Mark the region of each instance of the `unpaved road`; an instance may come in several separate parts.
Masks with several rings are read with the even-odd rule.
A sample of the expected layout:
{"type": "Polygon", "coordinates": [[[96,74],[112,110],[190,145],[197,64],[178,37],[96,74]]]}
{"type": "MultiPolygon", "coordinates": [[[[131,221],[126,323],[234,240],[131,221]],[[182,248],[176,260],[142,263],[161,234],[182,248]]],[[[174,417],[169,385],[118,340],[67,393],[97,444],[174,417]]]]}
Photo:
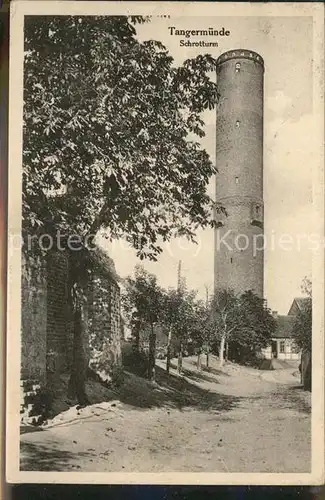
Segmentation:
{"type": "Polygon", "coordinates": [[[221,371],[217,369],[216,360],[212,359],[210,371],[197,372],[192,358],[184,358],[185,376],[179,378],[174,369],[168,378],[162,369],[162,362],[157,368],[158,385],[154,387],[131,374],[115,400],[85,408],[78,416],[73,408],[68,414],[56,417],[49,427],[39,432],[26,432],[21,437],[21,470],[65,471],[132,472],[310,472],[311,442],[310,394],[301,390],[297,376],[297,366],[293,365],[281,370],[263,372],[230,364],[221,371]]]}

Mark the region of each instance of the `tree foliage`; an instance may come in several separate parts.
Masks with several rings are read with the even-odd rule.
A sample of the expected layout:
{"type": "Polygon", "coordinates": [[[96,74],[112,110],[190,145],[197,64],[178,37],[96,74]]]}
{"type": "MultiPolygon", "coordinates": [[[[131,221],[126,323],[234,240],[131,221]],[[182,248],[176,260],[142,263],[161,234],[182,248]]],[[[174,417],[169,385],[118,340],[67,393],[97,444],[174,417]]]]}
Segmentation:
{"type": "Polygon", "coordinates": [[[171,326],[178,340],[185,342],[190,338],[193,328],[195,319],[196,291],[192,290],[188,291],[186,287],[182,287],[177,290],[173,289],[169,289],[165,296],[163,316],[163,320],[167,327],[171,326]]]}
{"type": "Polygon", "coordinates": [[[207,302],[202,300],[198,300],[195,305],[194,312],[194,320],[192,328],[192,340],[195,346],[198,351],[203,352],[210,350],[212,344],[215,338],[216,332],[215,323],[215,319],[212,313],[211,301],[207,302]]]}
{"type": "Polygon", "coordinates": [[[129,276],[124,280],[125,289],[124,287],[123,301],[124,309],[128,316],[130,325],[141,323],[142,325],[156,323],[162,317],[162,309],[164,297],[163,290],[159,287],[156,276],[146,271],[142,265],[136,265],[134,272],[134,276],[129,276]]]}
{"type": "MultiPolygon", "coordinates": [[[[209,180],[215,169],[207,153],[197,141],[204,135],[201,112],[214,106],[218,97],[215,83],[207,75],[216,66],[212,56],[200,56],[176,68],[166,48],[158,41],[138,42],[136,35],[136,23],[149,21],[141,16],[25,16],[25,30],[23,139],[23,235],[46,233],[57,237],[59,232],[67,236],[75,235],[86,248],[101,229],[108,238],[124,238],[137,250],[138,257],[156,259],[161,251],[160,243],[180,234],[194,240],[197,227],[212,225],[212,202],[206,192],[209,180]]],[[[85,283],[81,283],[77,269],[86,267],[82,252],[73,252],[71,261],[74,271],[69,278],[71,288],[81,291],[74,303],[76,318],[83,317],[85,283]]],[[[73,369],[76,375],[85,372],[85,363],[81,360],[73,369]]],[[[81,322],[76,320],[75,342],[80,336],[81,322]]],[[[83,394],[84,380],[77,384],[83,394]]]]}
{"type": "Polygon", "coordinates": [[[129,317],[130,324],[135,327],[138,355],[139,353],[140,335],[141,329],[148,325],[150,327],[149,342],[149,352],[147,376],[150,380],[154,379],[156,352],[156,333],[155,328],[162,315],[163,299],[164,298],[163,291],[158,285],[156,276],[146,271],[143,267],[138,265],[135,269],[134,277],[128,277],[125,281],[124,308],[130,312],[129,317]]]}
{"type": "Polygon", "coordinates": [[[218,290],[212,302],[213,313],[215,318],[216,338],[219,339],[219,352],[220,364],[223,364],[224,348],[227,342],[230,345],[233,358],[237,361],[242,361],[248,356],[254,357],[264,347],[268,345],[276,328],[276,323],[271,312],[266,306],[264,299],[259,297],[251,291],[247,291],[237,297],[232,290],[218,290]]]}
{"type": "Polygon", "coordinates": [[[195,305],[194,312],[194,318],[191,330],[191,336],[192,344],[197,354],[197,368],[201,370],[201,355],[206,354],[206,365],[208,368],[209,362],[209,355],[215,345],[217,334],[214,317],[211,306],[211,300],[209,301],[198,300],[195,305]]]}
{"type": "Polygon", "coordinates": [[[312,298],[312,282],[310,278],[306,276],[302,281],[301,288],[302,293],[305,297],[312,298]]]}
{"type": "Polygon", "coordinates": [[[49,224],[68,232],[85,236],[103,229],[109,238],[126,238],[136,249],[140,258],[155,258],[162,251],[157,239],[167,240],[176,235],[184,235],[194,240],[196,227],[213,225],[211,208],[213,203],[206,192],[206,187],[215,169],[207,153],[193,137],[201,138],[204,134],[201,112],[214,106],[218,97],[215,83],[207,75],[215,66],[215,60],[207,55],[188,60],[180,67],[176,67],[166,48],[158,41],[151,40],[141,43],[137,39],[134,23],[145,20],[124,17],[30,16],[25,19],[24,137],[23,164],[23,206],[24,228],[28,231],[34,231],[49,224]]]}
{"type": "Polygon", "coordinates": [[[311,352],[312,342],[312,283],[309,278],[305,277],[302,283],[301,287],[302,293],[306,296],[304,301],[301,303],[301,307],[298,312],[294,322],[293,329],[293,333],[295,342],[300,349],[305,352],[311,352]]]}
{"type": "Polygon", "coordinates": [[[239,297],[239,317],[238,315],[239,326],[236,330],[236,342],[243,347],[249,347],[252,351],[257,352],[269,345],[273,334],[276,328],[276,321],[272,315],[271,310],[266,307],[265,300],[256,295],[251,291],[247,291],[239,297]]]}

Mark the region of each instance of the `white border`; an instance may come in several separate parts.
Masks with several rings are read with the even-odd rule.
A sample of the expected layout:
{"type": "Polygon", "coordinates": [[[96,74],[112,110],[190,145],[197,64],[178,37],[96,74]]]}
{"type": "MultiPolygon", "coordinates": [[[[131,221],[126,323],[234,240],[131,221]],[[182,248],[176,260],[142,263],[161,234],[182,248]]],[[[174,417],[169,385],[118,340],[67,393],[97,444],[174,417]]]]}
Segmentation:
{"type": "MultiPolygon", "coordinates": [[[[291,16],[312,16],[314,21],[314,67],[313,76],[314,116],[317,150],[319,164],[313,173],[313,189],[315,213],[314,231],[324,235],[324,60],[324,5],[317,3],[254,4],[248,3],[234,3],[230,4],[198,2],[194,3],[178,2],[104,2],[24,0],[11,2],[10,49],[9,134],[9,174],[8,235],[20,234],[21,224],[22,117],[23,107],[23,31],[24,15],[118,15],[128,15],[171,14],[175,16],[291,16]]],[[[109,484],[149,484],[260,485],[314,485],[324,483],[324,252],[314,256],[313,263],[313,346],[312,441],[312,472],[303,474],[277,473],[110,473],[58,472],[33,472],[19,471],[20,341],[20,317],[21,313],[20,294],[20,251],[15,251],[11,256],[9,248],[8,261],[7,366],[7,379],[6,480],[11,483],[66,483],[109,484]]]]}

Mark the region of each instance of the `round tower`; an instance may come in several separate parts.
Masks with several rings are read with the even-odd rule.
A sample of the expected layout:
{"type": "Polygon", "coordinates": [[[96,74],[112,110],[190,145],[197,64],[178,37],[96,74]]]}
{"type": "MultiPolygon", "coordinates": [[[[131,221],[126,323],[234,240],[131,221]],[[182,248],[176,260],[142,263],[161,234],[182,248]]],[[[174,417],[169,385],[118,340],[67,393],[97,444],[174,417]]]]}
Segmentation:
{"type": "Polygon", "coordinates": [[[263,298],[264,265],[263,238],[263,97],[264,62],[261,56],[252,51],[239,49],[225,52],[217,59],[217,83],[220,97],[217,109],[216,132],[216,164],[218,171],[216,178],[216,204],[224,208],[225,212],[216,214],[217,226],[215,232],[215,288],[220,289],[232,289],[237,295],[250,289],[263,298]]]}

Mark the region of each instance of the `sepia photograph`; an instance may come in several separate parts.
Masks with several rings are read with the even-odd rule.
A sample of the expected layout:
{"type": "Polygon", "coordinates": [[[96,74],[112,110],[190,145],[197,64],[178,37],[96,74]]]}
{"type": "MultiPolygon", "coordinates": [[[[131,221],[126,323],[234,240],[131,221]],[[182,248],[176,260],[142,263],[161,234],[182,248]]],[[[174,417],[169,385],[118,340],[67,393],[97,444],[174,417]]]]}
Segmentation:
{"type": "Polygon", "coordinates": [[[13,1],[11,8],[8,276],[7,393],[7,481],[21,482],[149,482],[174,483],[321,484],[324,480],[324,194],[323,172],[324,162],[324,34],[321,4],[169,4],[93,3],[13,1]]]}

